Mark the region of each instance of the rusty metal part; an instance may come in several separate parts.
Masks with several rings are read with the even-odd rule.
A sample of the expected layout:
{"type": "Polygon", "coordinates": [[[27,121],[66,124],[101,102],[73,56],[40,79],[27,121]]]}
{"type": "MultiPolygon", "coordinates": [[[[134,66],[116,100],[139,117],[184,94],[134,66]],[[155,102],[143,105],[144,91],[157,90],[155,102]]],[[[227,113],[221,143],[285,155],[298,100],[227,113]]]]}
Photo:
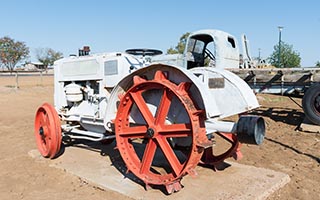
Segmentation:
{"type": "Polygon", "coordinates": [[[34,130],[37,146],[39,151],[43,157],[49,158],[53,158],[57,155],[60,150],[61,146],[61,142],[62,138],[61,133],[61,129],[60,120],[56,111],[54,107],[47,103],[44,103],[43,105],[39,107],[36,113],[35,119],[34,130]]]}
{"type": "Polygon", "coordinates": [[[145,183],[147,188],[151,185],[164,185],[169,194],[179,191],[182,187],[180,183],[181,178],[188,173],[193,175],[196,174],[194,169],[199,162],[204,149],[201,145],[205,140],[205,128],[199,113],[203,113],[203,111],[197,109],[188,94],[190,83],[182,82],[178,85],[168,80],[166,75],[161,71],[157,71],[154,76],[154,80],[147,80],[134,75],[133,86],[120,96],[121,97],[115,122],[115,127],[117,146],[119,151],[128,169],[145,183]],[[183,151],[175,150],[174,140],[182,140],[187,141],[183,151]],[[179,109],[182,114],[179,117],[172,113],[179,109]],[[158,102],[154,103],[156,98],[158,102]],[[175,120],[173,116],[177,116],[175,120]],[[159,96],[154,95],[159,93],[159,96]]]}
{"type": "Polygon", "coordinates": [[[236,160],[238,160],[242,158],[243,157],[241,152],[240,149],[241,144],[240,144],[236,135],[232,133],[227,133],[217,132],[216,134],[231,144],[231,147],[224,152],[219,155],[214,155],[213,152],[213,147],[206,148],[203,155],[201,159],[201,163],[204,164],[213,165],[213,166],[221,162],[230,157],[232,157],[236,160]]]}

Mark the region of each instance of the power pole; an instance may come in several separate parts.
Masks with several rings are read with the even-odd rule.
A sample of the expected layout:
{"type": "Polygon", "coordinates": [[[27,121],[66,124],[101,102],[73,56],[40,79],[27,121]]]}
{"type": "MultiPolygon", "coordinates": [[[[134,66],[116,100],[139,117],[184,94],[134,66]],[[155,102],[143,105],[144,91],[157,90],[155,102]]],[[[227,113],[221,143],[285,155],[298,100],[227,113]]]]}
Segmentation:
{"type": "Polygon", "coordinates": [[[285,27],[281,26],[278,26],[279,32],[279,46],[278,44],[279,49],[278,52],[279,50],[278,55],[278,66],[280,69],[281,65],[281,35],[282,29],[285,27]]]}

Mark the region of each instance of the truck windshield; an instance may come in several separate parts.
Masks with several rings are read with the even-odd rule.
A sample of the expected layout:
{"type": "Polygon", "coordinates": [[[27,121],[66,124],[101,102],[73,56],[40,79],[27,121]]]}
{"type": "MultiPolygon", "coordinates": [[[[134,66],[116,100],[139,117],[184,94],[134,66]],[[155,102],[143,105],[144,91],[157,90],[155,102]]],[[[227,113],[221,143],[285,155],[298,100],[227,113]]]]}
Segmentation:
{"type": "Polygon", "coordinates": [[[199,53],[197,54],[202,54],[204,49],[205,43],[203,42],[204,41],[198,40],[191,38],[189,41],[187,49],[188,52],[199,53]]]}

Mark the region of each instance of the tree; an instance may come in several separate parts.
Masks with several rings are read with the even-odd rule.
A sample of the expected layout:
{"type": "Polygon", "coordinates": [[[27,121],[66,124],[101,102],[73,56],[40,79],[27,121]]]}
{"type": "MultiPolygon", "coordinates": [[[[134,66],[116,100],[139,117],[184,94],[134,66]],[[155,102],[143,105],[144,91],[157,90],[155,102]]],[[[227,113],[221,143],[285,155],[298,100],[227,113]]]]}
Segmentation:
{"type": "Polygon", "coordinates": [[[317,61],[315,65],[316,67],[320,67],[320,61],[317,61]]]}
{"type": "Polygon", "coordinates": [[[167,50],[167,54],[175,54],[180,53],[181,55],[184,51],[186,45],[187,39],[190,34],[190,32],[188,32],[186,33],[181,36],[179,41],[176,47],[174,48],[172,48],[172,47],[167,50]]]}
{"type": "Polygon", "coordinates": [[[272,63],[270,64],[279,68],[287,68],[300,67],[301,58],[299,53],[298,52],[293,50],[293,46],[286,43],[282,41],[281,43],[280,54],[280,67],[279,64],[279,45],[275,45],[274,47],[274,51],[273,52],[269,58],[269,62],[272,63]]]}
{"type": "Polygon", "coordinates": [[[44,65],[44,69],[47,70],[48,66],[54,65],[53,64],[54,62],[59,59],[63,57],[63,54],[60,52],[52,50],[54,49],[48,48],[40,48],[36,50],[36,56],[39,62],[40,62],[44,65]]]}
{"type": "Polygon", "coordinates": [[[0,38],[0,58],[1,64],[9,70],[12,71],[14,70],[17,64],[27,58],[28,58],[29,54],[29,49],[25,44],[24,42],[16,41],[8,36],[4,36],[6,37],[0,38]]]}

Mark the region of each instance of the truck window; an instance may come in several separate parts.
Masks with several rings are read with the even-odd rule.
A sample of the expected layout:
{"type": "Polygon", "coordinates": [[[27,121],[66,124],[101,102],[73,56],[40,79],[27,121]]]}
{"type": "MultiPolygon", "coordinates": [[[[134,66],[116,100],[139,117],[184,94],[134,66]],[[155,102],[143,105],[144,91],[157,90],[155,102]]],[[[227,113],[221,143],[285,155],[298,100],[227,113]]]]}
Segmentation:
{"type": "Polygon", "coordinates": [[[191,38],[188,43],[187,48],[187,52],[193,52],[195,41],[195,39],[191,38]]]}
{"type": "Polygon", "coordinates": [[[211,41],[213,42],[209,42],[206,46],[205,53],[205,58],[204,65],[206,66],[215,67],[216,49],[216,45],[214,41],[211,41]]]}
{"type": "Polygon", "coordinates": [[[232,37],[228,36],[228,40],[227,38],[229,44],[230,44],[231,47],[235,48],[236,46],[235,45],[235,41],[232,37]]]}
{"type": "Polygon", "coordinates": [[[187,52],[195,53],[199,53],[202,54],[203,52],[204,47],[205,43],[203,42],[204,41],[198,40],[191,38],[189,41],[187,48],[187,52]]]}
{"type": "Polygon", "coordinates": [[[195,49],[194,47],[194,52],[197,53],[202,54],[203,52],[205,43],[203,41],[197,40],[196,39],[195,49]]]}
{"type": "Polygon", "coordinates": [[[187,47],[187,53],[186,58],[188,62],[187,63],[187,69],[192,69],[190,68],[202,66],[204,65],[204,54],[205,42],[203,41],[192,38],[190,38],[187,47]]]}

